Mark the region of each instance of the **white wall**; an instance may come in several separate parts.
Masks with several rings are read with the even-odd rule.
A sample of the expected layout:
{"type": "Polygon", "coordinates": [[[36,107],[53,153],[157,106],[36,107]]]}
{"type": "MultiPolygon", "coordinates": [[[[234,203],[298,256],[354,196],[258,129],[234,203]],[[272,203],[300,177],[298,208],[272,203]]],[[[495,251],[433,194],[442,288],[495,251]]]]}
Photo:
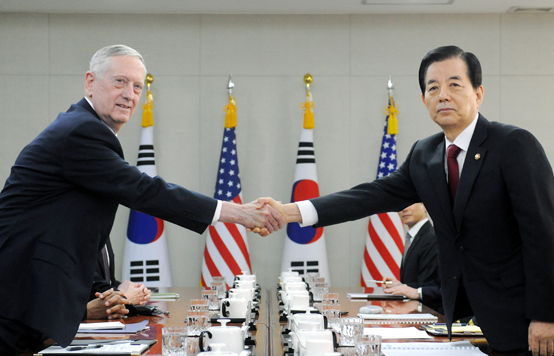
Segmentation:
{"type": "MultiPolygon", "coordinates": [[[[542,143],[550,159],[554,159],[554,141],[549,139],[554,129],[554,17],[550,15],[495,14],[485,15],[125,15],[22,14],[0,13],[0,180],[4,180],[19,151],[63,110],[83,96],[84,73],[94,52],[105,45],[124,43],[140,51],[155,79],[153,83],[156,151],[158,173],[167,180],[211,196],[214,190],[227,98],[226,87],[229,73],[233,74],[238,110],[238,150],[244,201],[251,201],[260,196],[271,196],[284,201],[290,200],[296,154],[303,113],[299,107],[306,94],[302,76],[309,71],[314,77],[312,88],[315,104],[315,146],[321,194],[327,194],[375,178],[387,96],[388,74],[393,76],[396,102],[399,106],[398,156],[403,160],[414,141],[440,131],[430,119],[422,103],[417,78],[418,63],[427,51],[440,45],[455,44],[479,56],[484,70],[485,99],[481,111],[487,118],[521,126],[533,132],[542,143]]],[[[325,231],[333,286],[358,286],[367,224],[365,220],[329,227],[325,231]]],[[[168,223],[167,228],[174,286],[198,286],[205,237],[168,223]]],[[[280,269],[285,233],[281,231],[267,238],[249,235],[252,265],[264,286],[273,286],[280,269]]],[[[118,134],[130,164],[136,163],[140,132],[140,112],[118,134]]],[[[117,259],[121,261],[129,210],[121,206],[111,235],[117,259]]]]}

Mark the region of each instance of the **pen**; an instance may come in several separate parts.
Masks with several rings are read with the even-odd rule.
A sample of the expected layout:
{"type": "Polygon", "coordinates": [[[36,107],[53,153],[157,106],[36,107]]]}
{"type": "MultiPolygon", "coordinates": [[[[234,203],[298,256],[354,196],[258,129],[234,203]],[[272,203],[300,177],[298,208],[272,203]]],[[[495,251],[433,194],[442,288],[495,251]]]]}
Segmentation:
{"type": "Polygon", "coordinates": [[[391,281],[385,281],[371,280],[367,280],[367,282],[371,282],[376,283],[384,284],[388,286],[392,285],[393,282],[391,281]]]}
{"type": "Polygon", "coordinates": [[[77,351],[89,349],[94,349],[103,347],[103,345],[90,345],[86,346],[80,346],[68,347],[67,350],[70,351],[77,351]]]}

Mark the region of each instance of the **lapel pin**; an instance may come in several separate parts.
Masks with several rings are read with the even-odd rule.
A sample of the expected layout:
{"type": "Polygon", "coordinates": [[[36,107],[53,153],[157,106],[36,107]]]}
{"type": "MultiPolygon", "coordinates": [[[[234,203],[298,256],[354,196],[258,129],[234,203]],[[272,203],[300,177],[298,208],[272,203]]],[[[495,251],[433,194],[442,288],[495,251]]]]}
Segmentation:
{"type": "Polygon", "coordinates": [[[475,156],[475,160],[479,160],[481,156],[478,152],[475,156]]]}

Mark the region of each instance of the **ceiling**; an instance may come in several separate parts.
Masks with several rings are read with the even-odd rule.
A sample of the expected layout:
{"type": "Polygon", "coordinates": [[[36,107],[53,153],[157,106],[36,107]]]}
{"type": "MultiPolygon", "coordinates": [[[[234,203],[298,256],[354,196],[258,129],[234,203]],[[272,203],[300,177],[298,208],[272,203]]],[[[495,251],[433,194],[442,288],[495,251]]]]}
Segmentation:
{"type": "MultiPolygon", "coordinates": [[[[554,0],[0,0],[0,12],[76,13],[135,13],[139,14],[152,13],[205,14],[339,14],[434,13],[508,13],[512,7],[537,8],[554,8],[554,0]]],[[[554,14],[554,9],[549,11],[554,14]]]]}

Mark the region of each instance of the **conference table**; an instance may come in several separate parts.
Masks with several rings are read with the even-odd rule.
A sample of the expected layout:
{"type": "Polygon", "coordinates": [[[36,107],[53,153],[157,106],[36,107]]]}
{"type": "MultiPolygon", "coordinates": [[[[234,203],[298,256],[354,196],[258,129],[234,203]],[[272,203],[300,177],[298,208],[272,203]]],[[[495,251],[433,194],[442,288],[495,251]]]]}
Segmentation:
{"type": "MultiPolygon", "coordinates": [[[[149,303],[157,306],[161,310],[168,311],[169,315],[128,317],[122,321],[126,323],[135,323],[149,319],[149,328],[137,334],[116,336],[117,338],[150,339],[155,339],[159,341],[144,353],[148,355],[162,355],[161,343],[162,335],[162,327],[167,326],[185,326],[186,315],[190,307],[190,300],[201,298],[201,287],[171,287],[162,292],[179,293],[179,298],[171,300],[160,300],[149,303]]],[[[250,331],[251,337],[255,342],[254,352],[253,356],[283,356],[284,352],[281,336],[282,330],[286,322],[280,321],[279,308],[279,302],[277,296],[277,285],[272,288],[262,288],[259,312],[255,319],[255,330],[250,331]]],[[[362,287],[331,287],[330,292],[339,294],[339,302],[341,306],[341,311],[347,316],[357,316],[360,307],[369,304],[382,306],[384,310],[394,314],[419,313],[429,313],[438,317],[438,322],[444,322],[444,316],[416,301],[380,301],[352,300],[347,297],[346,293],[363,293],[362,287]]],[[[467,340],[481,349],[485,353],[491,356],[502,356],[503,354],[489,350],[486,340],[481,336],[466,336],[462,337],[453,337],[453,341],[467,340]]],[[[420,340],[406,339],[387,339],[383,342],[426,342],[430,341],[441,342],[449,341],[446,336],[435,336],[431,339],[420,340]]],[[[193,355],[198,352],[198,338],[189,338],[189,355],[193,355]]],[[[365,327],[399,327],[420,326],[415,324],[399,324],[371,325],[366,321],[365,327]]],[[[348,355],[352,354],[352,348],[339,348],[338,351],[348,355]]],[[[113,335],[103,336],[95,335],[94,339],[108,338],[113,339],[113,335]]],[[[76,338],[91,338],[79,333],[76,338]]]]}

